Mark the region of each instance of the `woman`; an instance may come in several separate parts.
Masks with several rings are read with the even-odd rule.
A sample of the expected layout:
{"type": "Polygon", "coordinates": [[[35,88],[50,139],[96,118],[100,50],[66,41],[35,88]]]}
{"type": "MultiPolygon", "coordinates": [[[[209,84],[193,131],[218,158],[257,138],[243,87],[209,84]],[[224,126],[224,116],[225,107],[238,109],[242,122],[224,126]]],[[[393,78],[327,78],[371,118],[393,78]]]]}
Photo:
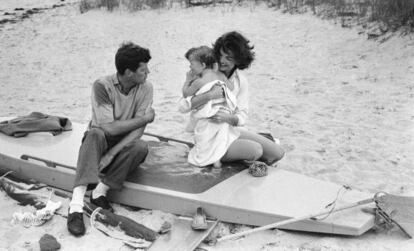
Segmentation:
{"type": "MultiPolygon", "coordinates": [[[[218,123],[224,122],[239,128],[240,134],[239,140],[241,140],[248,145],[254,145],[259,148],[258,150],[261,154],[260,160],[264,161],[266,164],[270,165],[280,160],[284,155],[284,151],[281,146],[269,139],[261,135],[249,131],[244,128],[248,115],[248,101],[249,97],[248,82],[241,71],[248,68],[254,59],[253,46],[249,46],[249,41],[242,35],[236,31],[232,31],[224,34],[216,40],[213,46],[214,53],[219,63],[219,69],[229,80],[227,83],[229,89],[237,98],[237,108],[235,113],[231,114],[225,111],[219,111],[211,120],[218,123]]],[[[194,96],[191,100],[191,108],[196,109],[202,106],[212,99],[222,98],[224,94],[221,88],[217,87],[206,93],[194,96]]],[[[232,160],[234,155],[239,155],[240,147],[230,147],[225,155],[222,159],[223,162],[232,160]]]]}

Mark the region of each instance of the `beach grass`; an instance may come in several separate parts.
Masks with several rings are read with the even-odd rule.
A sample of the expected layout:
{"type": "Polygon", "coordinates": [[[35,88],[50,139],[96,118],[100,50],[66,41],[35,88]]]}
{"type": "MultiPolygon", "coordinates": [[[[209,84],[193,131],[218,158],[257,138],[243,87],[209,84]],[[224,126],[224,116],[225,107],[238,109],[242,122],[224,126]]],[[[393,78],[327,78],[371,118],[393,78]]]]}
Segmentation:
{"type": "Polygon", "coordinates": [[[311,0],[80,0],[80,8],[81,14],[92,9],[102,8],[111,11],[121,7],[129,11],[137,11],[145,9],[150,9],[171,8],[175,3],[184,8],[205,5],[220,6],[220,4],[226,4],[241,5],[247,3],[261,4],[265,3],[269,8],[274,8],[282,10],[283,12],[296,13],[301,13],[310,11],[323,18],[333,18],[340,19],[344,26],[344,21],[349,19],[358,20],[358,23],[378,22],[384,25],[386,31],[390,30],[395,31],[404,26],[410,32],[414,31],[414,0],[311,0]]]}
{"type": "Polygon", "coordinates": [[[151,9],[156,9],[170,7],[175,2],[184,3],[184,4],[189,2],[188,0],[184,1],[178,0],[179,1],[167,0],[80,0],[80,8],[81,14],[92,9],[99,9],[101,8],[109,10],[107,11],[112,11],[117,8],[121,7],[129,11],[137,11],[150,8],[151,9]]]}
{"type": "Polygon", "coordinates": [[[270,0],[270,4],[276,7],[291,12],[310,9],[314,14],[330,18],[340,18],[347,17],[366,18],[371,22],[382,22],[389,28],[395,30],[401,27],[407,27],[411,28],[411,32],[414,28],[414,1],[410,0],[328,0],[270,0]]]}

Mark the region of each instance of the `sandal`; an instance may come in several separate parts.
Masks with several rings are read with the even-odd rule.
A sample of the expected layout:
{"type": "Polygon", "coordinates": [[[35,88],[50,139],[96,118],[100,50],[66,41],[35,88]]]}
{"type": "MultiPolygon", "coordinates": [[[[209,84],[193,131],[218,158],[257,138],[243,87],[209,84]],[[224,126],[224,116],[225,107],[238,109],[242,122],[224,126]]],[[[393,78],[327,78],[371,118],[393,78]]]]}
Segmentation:
{"type": "Polygon", "coordinates": [[[206,219],[206,216],[203,209],[200,207],[199,206],[191,224],[192,229],[197,230],[205,230],[209,227],[208,226],[206,219]]]}
{"type": "Polygon", "coordinates": [[[249,166],[249,170],[248,171],[252,176],[257,177],[262,177],[267,175],[268,173],[268,167],[266,163],[259,161],[255,161],[249,166]]]}

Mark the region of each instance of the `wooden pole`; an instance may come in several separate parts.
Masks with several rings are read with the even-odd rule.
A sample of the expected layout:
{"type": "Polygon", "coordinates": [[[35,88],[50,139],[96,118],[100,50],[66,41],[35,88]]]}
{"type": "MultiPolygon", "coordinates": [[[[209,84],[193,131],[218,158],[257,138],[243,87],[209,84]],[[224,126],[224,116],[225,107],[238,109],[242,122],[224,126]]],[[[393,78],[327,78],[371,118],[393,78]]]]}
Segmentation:
{"type": "Polygon", "coordinates": [[[312,218],[325,215],[336,212],[366,204],[373,202],[374,202],[374,198],[369,198],[371,199],[367,199],[343,206],[336,209],[332,210],[331,209],[322,211],[318,213],[308,215],[289,219],[282,221],[274,223],[260,227],[237,233],[228,235],[217,239],[217,243],[218,242],[238,237],[246,235],[264,230],[267,230],[273,228],[277,228],[281,226],[312,218]]]}
{"type": "Polygon", "coordinates": [[[190,148],[194,146],[194,144],[190,142],[185,141],[172,138],[162,136],[158,135],[152,133],[144,132],[144,136],[145,135],[153,137],[158,138],[160,141],[165,142],[171,141],[181,143],[186,145],[190,147],[190,148]]]}

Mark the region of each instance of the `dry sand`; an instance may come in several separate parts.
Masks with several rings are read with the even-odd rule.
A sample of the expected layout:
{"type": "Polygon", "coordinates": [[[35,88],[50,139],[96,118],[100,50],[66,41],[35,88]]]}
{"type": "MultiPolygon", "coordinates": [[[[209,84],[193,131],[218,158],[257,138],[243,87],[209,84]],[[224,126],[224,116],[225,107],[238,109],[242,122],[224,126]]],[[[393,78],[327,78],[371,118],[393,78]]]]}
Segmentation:
{"type": "MultiPolygon", "coordinates": [[[[184,54],[189,47],[205,44],[209,45],[222,33],[232,30],[242,31],[255,46],[257,59],[247,72],[251,94],[249,128],[256,131],[268,131],[279,138],[287,153],[278,168],[299,172],[320,179],[348,185],[356,189],[369,192],[385,191],[393,194],[414,196],[414,41],[410,35],[403,37],[396,33],[384,43],[366,39],[366,35],[357,28],[343,29],[332,21],[322,20],[309,14],[297,15],[284,14],[262,6],[225,7],[205,8],[146,10],[138,12],[93,10],[81,15],[77,5],[73,4],[38,13],[20,22],[0,24],[0,116],[19,116],[35,111],[70,117],[72,121],[86,123],[90,117],[90,87],[95,78],[114,72],[114,53],[122,41],[130,40],[151,49],[150,74],[149,79],[155,87],[154,107],[158,116],[148,130],[159,134],[188,140],[190,136],[183,133],[186,117],[178,112],[176,105],[188,66],[184,54]]],[[[202,245],[206,250],[414,250],[414,241],[405,239],[399,231],[384,233],[369,232],[356,238],[320,235],[275,230],[258,233],[238,240],[225,242],[213,247],[202,245]]],[[[43,227],[26,229],[10,223],[12,211],[26,210],[0,192],[0,250],[34,250],[38,239],[45,233],[53,234],[62,245],[62,250],[129,250],[119,242],[89,229],[85,238],[74,238],[67,232],[64,218],[56,216],[43,227]]],[[[150,224],[174,216],[160,212],[131,212],[119,206],[126,214],[150,224]]],[[[0,0],[2,14],[16,7],[60,3],[60,1],[27,1],[17,6],[16,1],[0,0]]],[[[221,224],[216,230],[224,233],[249,227],[221,224]]]]}

